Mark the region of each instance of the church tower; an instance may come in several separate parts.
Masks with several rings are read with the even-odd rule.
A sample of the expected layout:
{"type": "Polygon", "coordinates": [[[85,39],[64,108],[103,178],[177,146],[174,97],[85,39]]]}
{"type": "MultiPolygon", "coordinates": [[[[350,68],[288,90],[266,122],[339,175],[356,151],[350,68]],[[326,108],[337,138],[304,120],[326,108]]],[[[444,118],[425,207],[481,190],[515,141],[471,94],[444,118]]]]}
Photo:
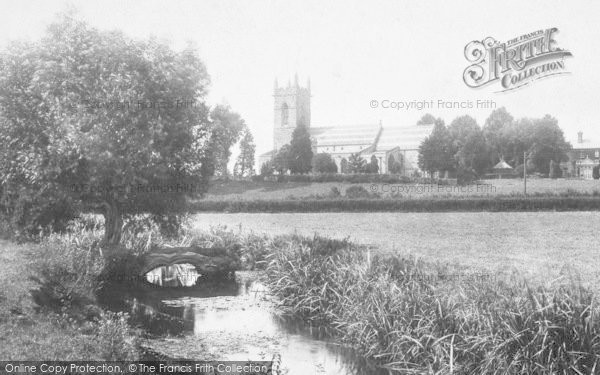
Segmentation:
{"type": "Polygon", "coordinates": [[[300,87],[296,73],[293,86],[288,80],[287,87],[279,87],[277,80],[275,80],[274,89],[274,150],[278,150],[284,145],[290,143],[293,131],[299,125],[303,125],[310,129],[311,122],[310,95],[310,78],[307,82],[307,87],[300,87]]]}

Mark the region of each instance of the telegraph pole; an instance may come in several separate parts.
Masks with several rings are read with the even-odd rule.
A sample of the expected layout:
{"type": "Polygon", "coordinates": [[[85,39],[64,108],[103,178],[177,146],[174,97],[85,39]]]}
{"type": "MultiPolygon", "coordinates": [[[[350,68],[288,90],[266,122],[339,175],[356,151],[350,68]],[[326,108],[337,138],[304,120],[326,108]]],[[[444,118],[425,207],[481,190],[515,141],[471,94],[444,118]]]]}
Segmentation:
{"type": "Polygon", "coordinates": [[[526,169],[527,165],[527,154],[528,153],[524,152],[523,171],[524,189],[524,194],[526,197],[527,193],[527,189],[526,191],[527,185],[527,173],[526,169]]]}

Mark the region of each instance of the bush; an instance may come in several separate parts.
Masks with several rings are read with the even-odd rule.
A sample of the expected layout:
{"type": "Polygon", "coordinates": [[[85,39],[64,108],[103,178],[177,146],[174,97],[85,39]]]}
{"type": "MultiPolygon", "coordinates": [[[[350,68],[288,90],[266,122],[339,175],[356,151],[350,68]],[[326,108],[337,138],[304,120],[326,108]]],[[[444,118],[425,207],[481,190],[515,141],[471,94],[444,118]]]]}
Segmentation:
{"type": "Polygon", "coordinates": [[[32,278],[40,287],[32,292],[33,301],[43,308],[47,308],[56,312],[63,312],[67,310],[75,311],[95,302],[95,294],[99,286],[97,279],[104,266],[104,258],[98,245],[101,233],[96,231],[84,230],[80,223],[72,223],[67,234],[52,234],[42,240],[35,250],[38,254],[33,265],[36,276],[32,278]]]}
{"type": "Polygon", "coordinates": [[[261,165],[260,174],[261,177],[269,176],[273,174],[273,166],[272,162],[268,161],[261,165]]]}
{"type": "Polygon", "coordinates": [[[353,185],[349,187],[348,187],[345,192],[345,197],[348,198],[352,199],[361,198],[370,198],[371,196],[370,192],[362,186],[360,185],[353,185]]]}
{"type": "Polygon", "coordinates": [[[596,165],[593,169],[593,174],[592,172],[593,179],[600,179],[600,165],[596,165]]]}
{"type": "Polygon", "coordinates": [[[76,205],[72,200],[67,197],[62,197],[55,194],[48,193],[39,195],[35,194],[28,194],[26,188],[24,190],[13,196],[6,195],[1,198],[4,203],[0,203],[0,208],[3,212],[4,216],[3,220],[6,224],[5,233],[20,241],[37,241],[42,235],[50,233],[63,233],[67,228],[68,222],[77,216],[77,210],[76,205]]]}
{"type": "Polygon", "coordinates": [[[313,173],[337,173],[337,166],[332,158],[330,154],[324,153],[321,153],[314,155],[312,162],[313,169],[313,173]]]}
{"type": "Polygon", "coordinates": [[[329,198],[333,198],[333,199],[341,197],[341,193],[338,187],[334,186],[330,188],[329,198]]]}
{"type": "Polygon", "coordinates": [[[304,182],[317,183],[330,182],[353,183],[410,183],[416,181],[408,177],[388,174],[348,174],[326,173],[315,173],[317,174],[305,175],[285,175],[281,176],[281,182],[304,182]]]}
{"type": "Polygon", "coordinates": [[[139,349],[138,334],[128,325],[128,315],[121,312],[117,313],[111,312],[103,312],[97,324],[97,329],[96,342],[101,351],[100,355],[104,361],[128,361],[137,360],[139,356],[139,349]]]}

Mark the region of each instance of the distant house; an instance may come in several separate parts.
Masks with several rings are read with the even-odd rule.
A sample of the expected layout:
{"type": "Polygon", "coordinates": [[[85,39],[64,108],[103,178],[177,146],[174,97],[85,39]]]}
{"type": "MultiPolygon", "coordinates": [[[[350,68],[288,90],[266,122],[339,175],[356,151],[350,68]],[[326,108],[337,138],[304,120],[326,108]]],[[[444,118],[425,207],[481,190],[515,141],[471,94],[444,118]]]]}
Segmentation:
{"type": "Polygon", "coordinates": [[[583,132],[579,131],[578,134],[577,141],[572,144],[572,148],[568,153],[569,161],[565,163],[561,163],[561,168],[566,176],[575,177],[586,179],[592,179],[593,169],[595,166],[600,165],[600,140],[594,140],[583,138],[583,132]]]}

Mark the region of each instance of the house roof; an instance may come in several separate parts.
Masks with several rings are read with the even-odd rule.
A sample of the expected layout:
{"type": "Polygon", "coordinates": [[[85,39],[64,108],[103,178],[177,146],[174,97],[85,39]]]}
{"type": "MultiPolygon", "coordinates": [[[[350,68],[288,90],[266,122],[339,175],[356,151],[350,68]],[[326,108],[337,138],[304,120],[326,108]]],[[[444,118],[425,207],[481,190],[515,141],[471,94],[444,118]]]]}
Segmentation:
{"type": "Polygon", "coordinates": [[[276,151],[277,150],[273,150],[269,151],[258,156],[261,157],[270,157],[275,155],[276,151]]]}
{"type": "Polygon", "coordinates": [[[576,141],[575,142],[571,142],[572,147],[573,145],[573,150],[592,149],[600,149],[600,140],[597,140],[583,139],[583,142],[580,143],[576,141]]]}
{"type": "Polygon", "coordinates": [[[500,160],[500,162],[496,164],[493,168],[494,170],[509,169],[513,169],[510,165],[503,160],[500,160]]]}
{"type": "Polygon", "coordinates": [[[592,149],[600,149],[600,135],[594,133],[591,137],[588,133],[584,132],[582,142],[579,142],[578,137],[575,137],[569,140],[572,146],[573,150],[592,149]]]}

